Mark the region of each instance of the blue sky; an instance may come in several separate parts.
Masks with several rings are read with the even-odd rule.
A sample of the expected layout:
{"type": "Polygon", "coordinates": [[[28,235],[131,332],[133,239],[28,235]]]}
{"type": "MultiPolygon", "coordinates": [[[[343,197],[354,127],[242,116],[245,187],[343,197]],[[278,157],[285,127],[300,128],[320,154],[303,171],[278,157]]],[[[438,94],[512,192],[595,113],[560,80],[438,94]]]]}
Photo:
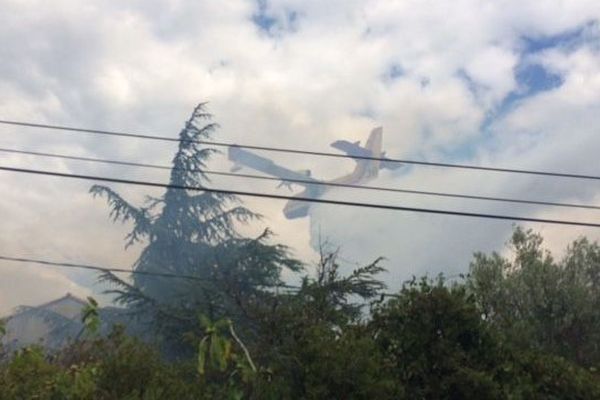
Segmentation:
{"type": "MultiPolygon", "coordinates": [[[[521,103],[534,96],[557,89],[564,83],[564,72],[554,71],[539,60],[536,60],[536,56],[547,52],[557,51],[574,52],[587,45],[599,45],[598,37],[590,38],[588,31],[598,27],[597,23],[587,22],[579,26],[555,34],[532,36],[521,36],[518,40],[519,44],[517,54],[518,60],[513,69],[516,87],[488,109],[482,122],[477,128],[481,133],[479,138],[454,149],[447,149],[442,154],[450,160],[459,161],[472,157],[478,150],[487,145],[494,139],[490,131],[494,129],[494,123],[508,114],[521,103]]],[[[459,70],[457,75],[465,81],[467,87],[474,97],[478,97],[482,91],[487,90],[485,86],[480,85],[463,70],[459,70]]]]}

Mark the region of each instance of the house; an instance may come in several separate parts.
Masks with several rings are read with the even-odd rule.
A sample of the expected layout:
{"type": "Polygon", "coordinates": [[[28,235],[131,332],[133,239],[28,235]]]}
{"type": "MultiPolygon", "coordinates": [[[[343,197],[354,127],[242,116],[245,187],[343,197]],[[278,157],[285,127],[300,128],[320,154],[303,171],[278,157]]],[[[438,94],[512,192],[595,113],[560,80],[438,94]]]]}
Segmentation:
{"type": "MultiPolygon", "coordinates": [[[[40,345],[49,350],[58,350],[70,342],[80,338],[85,331],[82,319],[82,314],[87,302],[67,292],[65,296],[47,303],[35,307],[27,306],[19,307],[16,313],[4,319],[6,323],[6,334],[2,339],[3,346],[10,351],[33,345],[40,345]]],[[[153,337],[152,332],[147,329],[147,325],[134,318],[124,309],[116,307],[103,307],[98,309],[99,318],[101,323],[99,331],[100,335],[106,335],[111,331],[114,325],[123,325],[127,334],[149,342],[153,337]]]]}
{"type": "Polygon", "coordinates": [[[6,334],[3,339],[3,344],[10,349],[15,349],[35,344],[39,344],[49,349],[57,349],[63,346],[70,339],[76,338],[82,331],[84,326],[81,320],[82,311],[87,302],[68,293],[60,298],[36,307],[23,306],[14,314],[5,319],[6,325],[6,334]]]}

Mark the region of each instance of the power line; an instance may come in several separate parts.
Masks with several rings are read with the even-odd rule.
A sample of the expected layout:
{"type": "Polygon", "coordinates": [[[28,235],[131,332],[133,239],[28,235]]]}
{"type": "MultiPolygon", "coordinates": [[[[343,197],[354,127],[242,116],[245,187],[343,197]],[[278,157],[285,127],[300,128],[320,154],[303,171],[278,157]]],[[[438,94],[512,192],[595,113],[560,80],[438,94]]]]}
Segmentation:
{"type": "Polygon", "coordinates": [[[122,268],[107,267],[103,267],[85,264],[70,263],[60,262],[56,262],[45,260],[29,258],[4,256],[0,254],[0,260],[16,262],[36,264],[50,266],[69,268],[93,270],[101,272],[108,272],[129,273],[133,274],[172,278],[178,278],[205,281],[209,281],[209,279],[190,275],[174,274],[157,272],[134,270],[130,270],[122,268]]]}
{"type": "MultiPolygon", "coordinates": [[[[134,270],[130,270],[122,268],[108,267],[103,267],[87,264],[60,262],[33,258],[19,257],[0,255],[0,260],[29,264],[37,266],[47,266],[74,269],[79,269],[92,270],[105,273],[109,272],[126,273],[149,276],[153,276],[165,278],[175,278],[202,281],[213,281],[213,280],[196,276],[188,275],[134,270]]],[[[454,274],[441,277],[445,281],[456,279],[461,279],[466,276],[462,274],[454,274]]],[[[281,284],[275,286],[291,289],[300,290],[301,286],[281,284]]],[[[384,297],[400,297],[399,293],[383,292],[379,294],[384,297]]],[[[414,278],[405,280],[401,283],[406,284],[412,282],[416,279],[414,278]]]]}
{"type": "Polygon", "coordinates": [[[201,191],[229,195],[286,200],[291,200],[303,202],[327,204],[356,207],[423,213],[492,219],[567,225],[591,227],[600,228],[600,224],[574,221],[546,219],[479,213],[464,212],[448,210],[432,209],[397,206],[381,204],[366,203],[347,201],[271,194],[243,191],[208,188],[199,186],[193,186],[166,184],[155,182],[143,181],[78,174],[62,173],[60,172],[0,166],[0,170],[21,173],[85,180],[99,181],[134,185],[178,190],[201,191]]]}
{"type": "MultiPolygon", "coordinates": [[[[38,259],[22,257],[15,257],[3,255],[0,255],[0,260],[23,263],[45,266],[49,266],[65,268],[79,269],[92,270],[100,272],[109,272],[126,273],[138,275],[151,276],[166,278],[174,278],[201,281],[209,281],[213,283],[214,279],[206,278],[192,275],[169,273],[135,270],[112,267],[102,267],[88,264],[74,263],[60,262],[38,259]]],[[[279,285],[274,285],[274,286],[286,288],[296,288],[298,287],[283,284],[279,285]]]]}
{"type": "Polygon", "coordinates": [[[434,162],[392,158],[384,158],[367,156],[343,154],[275,147],[247,145],[205,140],[191,140],[162,136],[115,131],[82,128],[6,120],[0,120],[0,124],[75,132],[152,140],[174,142],[195,143],[219,147],[236,147],[254,150],[297,154],[326,157],[343,158],[358,160],[366,160],[425,166],[485,171],[492,172],[512,173],[545,176],[592,180],[600,180],[600,176],[581,174],[506,168],[478,166],[474,165],[434,162]]]}
{"type": "Polygon", "coordinates": [[[29,155],[51,158],[90,162],[97,163],[165,170],[181,170],[189,172],[196,172],[208,175],[222,176],[292,183],[310,185],[317,185],[346,188],[422,195],[438,197],[457,198],[476,200],[504,202],[521,204],[538,205],[600,210],[600,206],[532,200],[460,194],[395,188],[377,186],[348,184],[313,180],[308,180],[289,178],[279,178],[250,174],[230,173],[230,172],[196,169],[185,169],[162,165],[87,157],[41,152],[0,148],[0,152],[29,155]]]}

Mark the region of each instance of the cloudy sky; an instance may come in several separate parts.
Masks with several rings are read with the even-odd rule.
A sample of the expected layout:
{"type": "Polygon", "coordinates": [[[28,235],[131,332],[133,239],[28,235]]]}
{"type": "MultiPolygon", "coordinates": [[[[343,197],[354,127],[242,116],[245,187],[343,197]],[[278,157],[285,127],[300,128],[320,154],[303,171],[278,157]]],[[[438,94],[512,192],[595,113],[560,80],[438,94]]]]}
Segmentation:
{"type": "MultiPolygon", "coordinates": [[[[596,0],[517,1],[513,0],[459,0],[451,2],[402,0],[265,0],[191,1],[177,0],[81,1],[0,0],[0,118],[175,136],[196,103],[206,101],[220,126],[216,140],[327,151],[330,143],[339,139],[364,140],[372,127],[383,126],[386,154],[400,158],[593,174],[600,175],[600,3],[596,0]]],[[[246,205],[266,216],[262,227],[269,226],[307,262],[316,258],[312,247],[321,236],[340,248],[349,264],[386,256],[387,282],[393,287],[413,274],[465,271],[473,251],[502,250],[512,228],[509,222],[325,206],[312,207],[311,218],[289,221],[283,217],[281,201],[248,199],[246,205]]],[[[105,204],[86,193],[91,183],[0,173],[0,254],[123,267],[130,266],[140,248],[124,251],[123,238],[128,228],[110,223],[105,204]]],[[[595,182],[406,166],[394,172],[383,171],[373,185],[600,205],[600,186],[595,182]]],[[[0,146],[153,163],[168,163],[174,151],[173,145],[1,126],[0,146]]],[[[1,262],[0,269],[0,316],[18,305],[46,302],[67,292],[83,296],[96,290],[93,274],[1,262]]],[[[328,197],[400,205],[599,222],[600,212],[340,190],[329,191],[328,197]]],[[[0,164],[162,181],[167,177],[158,172],[0,154],[0,164]]],[[[272,155],[276,161],[294,169],[311,168],[314,177],[335,178],[353,169],[353,161],[288,155],[272,155]]],[[[558,251],[581,234],[599,240],[599,230],[530,224],[547,238],[548,247],[558,251]]],[[[219,187],[288,194],[274,184],[222,178],[212,183],[219,187]]],[[[115,187],[134,203],[160,191],[115,187]]],[[[210,166],[224,171],[232,166],[221,156],[210,166]]]]}

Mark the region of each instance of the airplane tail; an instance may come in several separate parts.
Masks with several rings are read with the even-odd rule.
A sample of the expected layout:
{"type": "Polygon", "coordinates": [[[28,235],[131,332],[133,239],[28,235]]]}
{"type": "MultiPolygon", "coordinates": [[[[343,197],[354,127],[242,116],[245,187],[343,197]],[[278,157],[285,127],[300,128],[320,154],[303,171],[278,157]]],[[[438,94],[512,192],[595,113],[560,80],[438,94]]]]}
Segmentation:
{"type": "MultiPolygon", "coordinates": [[[[386,158],[385,153],[382,149],[382,140],[383,132],[381,126],[372,130],[367,142],[366,147],[371,153],[373,157],[384,159],[386,158]]],[[[375,161],[377,162],[372,162],[371,167],[373,168],[377,167],[377,170],[386,169],[395,170],[401,167],[401,163],[386,161],[375,161]]],[[[376,176],[378,173],[373,172],[376,176]]]]}
{"type": "Polygon", "coordinates": [[[367,140],[365,148],[371,152],[372,157],[380,158],[382,153],[382,140],[383,132],[382,127],[378,127],[373,129],[370,134],[367,140]]]}
{"type": "MultiPolygon", "coordinates": [[[[383,132],[382,127],[377,127],[372,130],[367,140],[365,147],[369,152],[371,157],[378,158],[382,158],[382,140],[383,132]]],[[[381,166],[381,161],[375,160],[370,160],[366,161],[363,161],[365,170],[365,177],[368,179],[372,179],[377,177],[381,166]]]]}
{"type": "Polygon", "coordinates": [[[355,169],[352,173],[341,180],[347,183],[354,183],[373,179],[377,177],[380,169],[398,169],[402,164],[390,161],[386,157],[382,149],[383,127],[378,127],[372,130],[364,147],[360,146],[360,142],[353,143],[345,140],[338,140],[332,143],[331,146],[344,152],[355,159],[356,165],[355,169]]]}

